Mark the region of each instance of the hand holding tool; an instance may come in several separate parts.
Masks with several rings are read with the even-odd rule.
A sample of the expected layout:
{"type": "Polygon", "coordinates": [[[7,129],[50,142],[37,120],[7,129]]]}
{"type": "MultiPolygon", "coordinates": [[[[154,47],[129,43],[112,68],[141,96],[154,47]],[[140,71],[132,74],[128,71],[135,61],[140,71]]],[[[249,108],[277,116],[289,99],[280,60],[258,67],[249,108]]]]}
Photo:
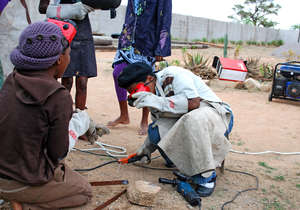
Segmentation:
{"type": "Polygon", "coordinates": [[[148,158],[146,155],[139,156],[135,153],[130,155],[126,158],[119,159],[119,160],[118,162],[122,164],[126,164],[135,162],[140,160],[146,156],[148,158]]]}

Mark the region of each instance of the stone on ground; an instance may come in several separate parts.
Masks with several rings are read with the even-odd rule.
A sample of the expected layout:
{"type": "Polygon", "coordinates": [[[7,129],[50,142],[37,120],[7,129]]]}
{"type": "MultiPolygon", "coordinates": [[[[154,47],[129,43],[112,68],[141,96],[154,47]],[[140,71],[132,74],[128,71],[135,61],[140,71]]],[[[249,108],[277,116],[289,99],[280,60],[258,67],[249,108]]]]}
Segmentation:
{"type": "Polygon", "coordinates": [[[161,189],[161,187],[155,185],[149,182],[140,180],[138,181],[133,182],[135,183],[130,183],[127,190],[127,197],[130,202],[136,204],[144,206],[151,207],[155,205],[157,195],[161,189]]]}
{"type": "Polygon", "coordinates": [[[257,91],[261,90],[261,84],[256,80],[252,78],[247,78],[249,79],[246,79],[244,83],[246,88],[250,91],[257,91]]]}

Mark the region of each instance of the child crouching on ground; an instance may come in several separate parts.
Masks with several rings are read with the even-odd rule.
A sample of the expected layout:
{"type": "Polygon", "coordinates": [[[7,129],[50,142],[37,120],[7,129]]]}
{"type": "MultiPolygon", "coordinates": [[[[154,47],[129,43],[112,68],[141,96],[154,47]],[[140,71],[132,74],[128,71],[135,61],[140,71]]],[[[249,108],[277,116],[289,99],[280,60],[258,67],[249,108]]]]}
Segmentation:
{"type": "Polygon", "coordinates": [[[68,126],[73,112],[72,101],[69,91],[56,80],[62,76],[70,61],[70,51],[69,42],[63,34],[61,28],[54,23],[46,22],[38,22],[28,26],[20,36],[18,47],[11,52],[11,61],[16,68],[7,78],[0,93],[0,198],[14,203],[15,209],[55,209],[78,206],[85,204],[92,198],[91,186],[82,176],[65,165],[62,161],[67,156],[69,143],[68,126]]]}

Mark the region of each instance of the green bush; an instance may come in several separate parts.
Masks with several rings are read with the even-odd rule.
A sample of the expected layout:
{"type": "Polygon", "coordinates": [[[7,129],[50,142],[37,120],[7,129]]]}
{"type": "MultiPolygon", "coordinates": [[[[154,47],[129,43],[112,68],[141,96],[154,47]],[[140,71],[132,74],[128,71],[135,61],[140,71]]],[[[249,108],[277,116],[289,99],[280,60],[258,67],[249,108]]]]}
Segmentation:
{"type": "Polygon", "coordinates": [[[236,41],[231,41],[229,42],[233,45],[236,45],[236,41]]]}
{"type": "Polygon", "coordinates": [[[161,70],[167,67],[168,65],[168,63],[164,61],[160,62],[159,61],[158,69],[161,70]]]}
{"type": "Polygon", "coordinates": [[[171,66],[180,66],[181,65],[180,61],[176,59],[177,60],[172,60],[170,63],[171,66]]]}
{"type": "Polygon", "coordinates": [[[260,69],[260,73],[264,79],[272,79],[273,77],[273,73],[274,69],[272,65],[271,64],[263,63],[260,66],[259,71],[260,69]]]}
{"type": "Polygon", "coordinates": [[[201,39],[193,39],[192,42],[197,42],[201,41],[201,39]]]}
{"type": "Polygon", "coordinates": [[[248,41],[250,40],[246,41],[247,46],[248,45],[251,45],[252,43],[252,41],[248,41]]]}
{"type": "Polygon", "coordinates": [[[212,78],[216,77],[216,72],[212,70],[211,65],[209,62],[209,58],[204,58],[206,57],[197,52],[189,52],[185,49],[182,50],[183,57],[184,67],[190,70],[195,74],[199,76],[203,79],[214,79],[212,78]]]}
{"type": "Polygon", "coordinates": [[[216,44],[217,42],[217,40],[215,39],[211,39],[211,41],[209,42],[216,44]]]}
{"type": "Polygon", "coordinates": [[[202,40],[200,41],[204,42],[208,42],[208,39],[206,38],[202,38],[202,40]]]}
{"type": "Polygon", "coordinates": [[[224,37],[220,37],[222,38],[217,39],[217,42],[223,44],[224,44],[225,40],[224,37]]]}
{"type": "Polygon", "coordinates": [[[275,46],[277,45],[277,41],[276,40],[272,40],[274,41],[271,41],[272,45],[275,46]]]}
{"type": "Polygon", "coordinates": [[[277,40],[276,42],[276,46],[280,46],[284,44],[283,40],[277,40]]]}
{"type": "Polygon", "coordinates": [[[236,42],[237,45],[241,45],[241,46],[245,43],[241,40],[240,40],[236,42]]]}

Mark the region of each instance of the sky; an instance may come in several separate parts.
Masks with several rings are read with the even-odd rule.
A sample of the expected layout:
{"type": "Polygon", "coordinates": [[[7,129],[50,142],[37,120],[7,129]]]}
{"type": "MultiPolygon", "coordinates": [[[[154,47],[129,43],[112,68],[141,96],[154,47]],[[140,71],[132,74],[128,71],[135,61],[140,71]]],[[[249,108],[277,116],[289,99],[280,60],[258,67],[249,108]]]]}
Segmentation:
{"type": "MultiPolygon", "coordinates": [[[[232,9],[235,4],[243,3],[245,0],[209,0],[205,1],[201,0],[172,0],[173,4],[173,13],[188,15],[207,18],[217,20],[228,22],[233,21],[227,18],[227,17],[234,14],[232,9]]],[[[278,16],[268,16],[271,20],[280,23],[275,28],[283,29],[288,30],[291,26],[296,24],[300,24],[300,0],[275,0],[274,2],[278,4],[282,7],[279,11],[278,16]]],[[[127,5],[127,0],[122,0],[122,5],[127,5]]]]}

